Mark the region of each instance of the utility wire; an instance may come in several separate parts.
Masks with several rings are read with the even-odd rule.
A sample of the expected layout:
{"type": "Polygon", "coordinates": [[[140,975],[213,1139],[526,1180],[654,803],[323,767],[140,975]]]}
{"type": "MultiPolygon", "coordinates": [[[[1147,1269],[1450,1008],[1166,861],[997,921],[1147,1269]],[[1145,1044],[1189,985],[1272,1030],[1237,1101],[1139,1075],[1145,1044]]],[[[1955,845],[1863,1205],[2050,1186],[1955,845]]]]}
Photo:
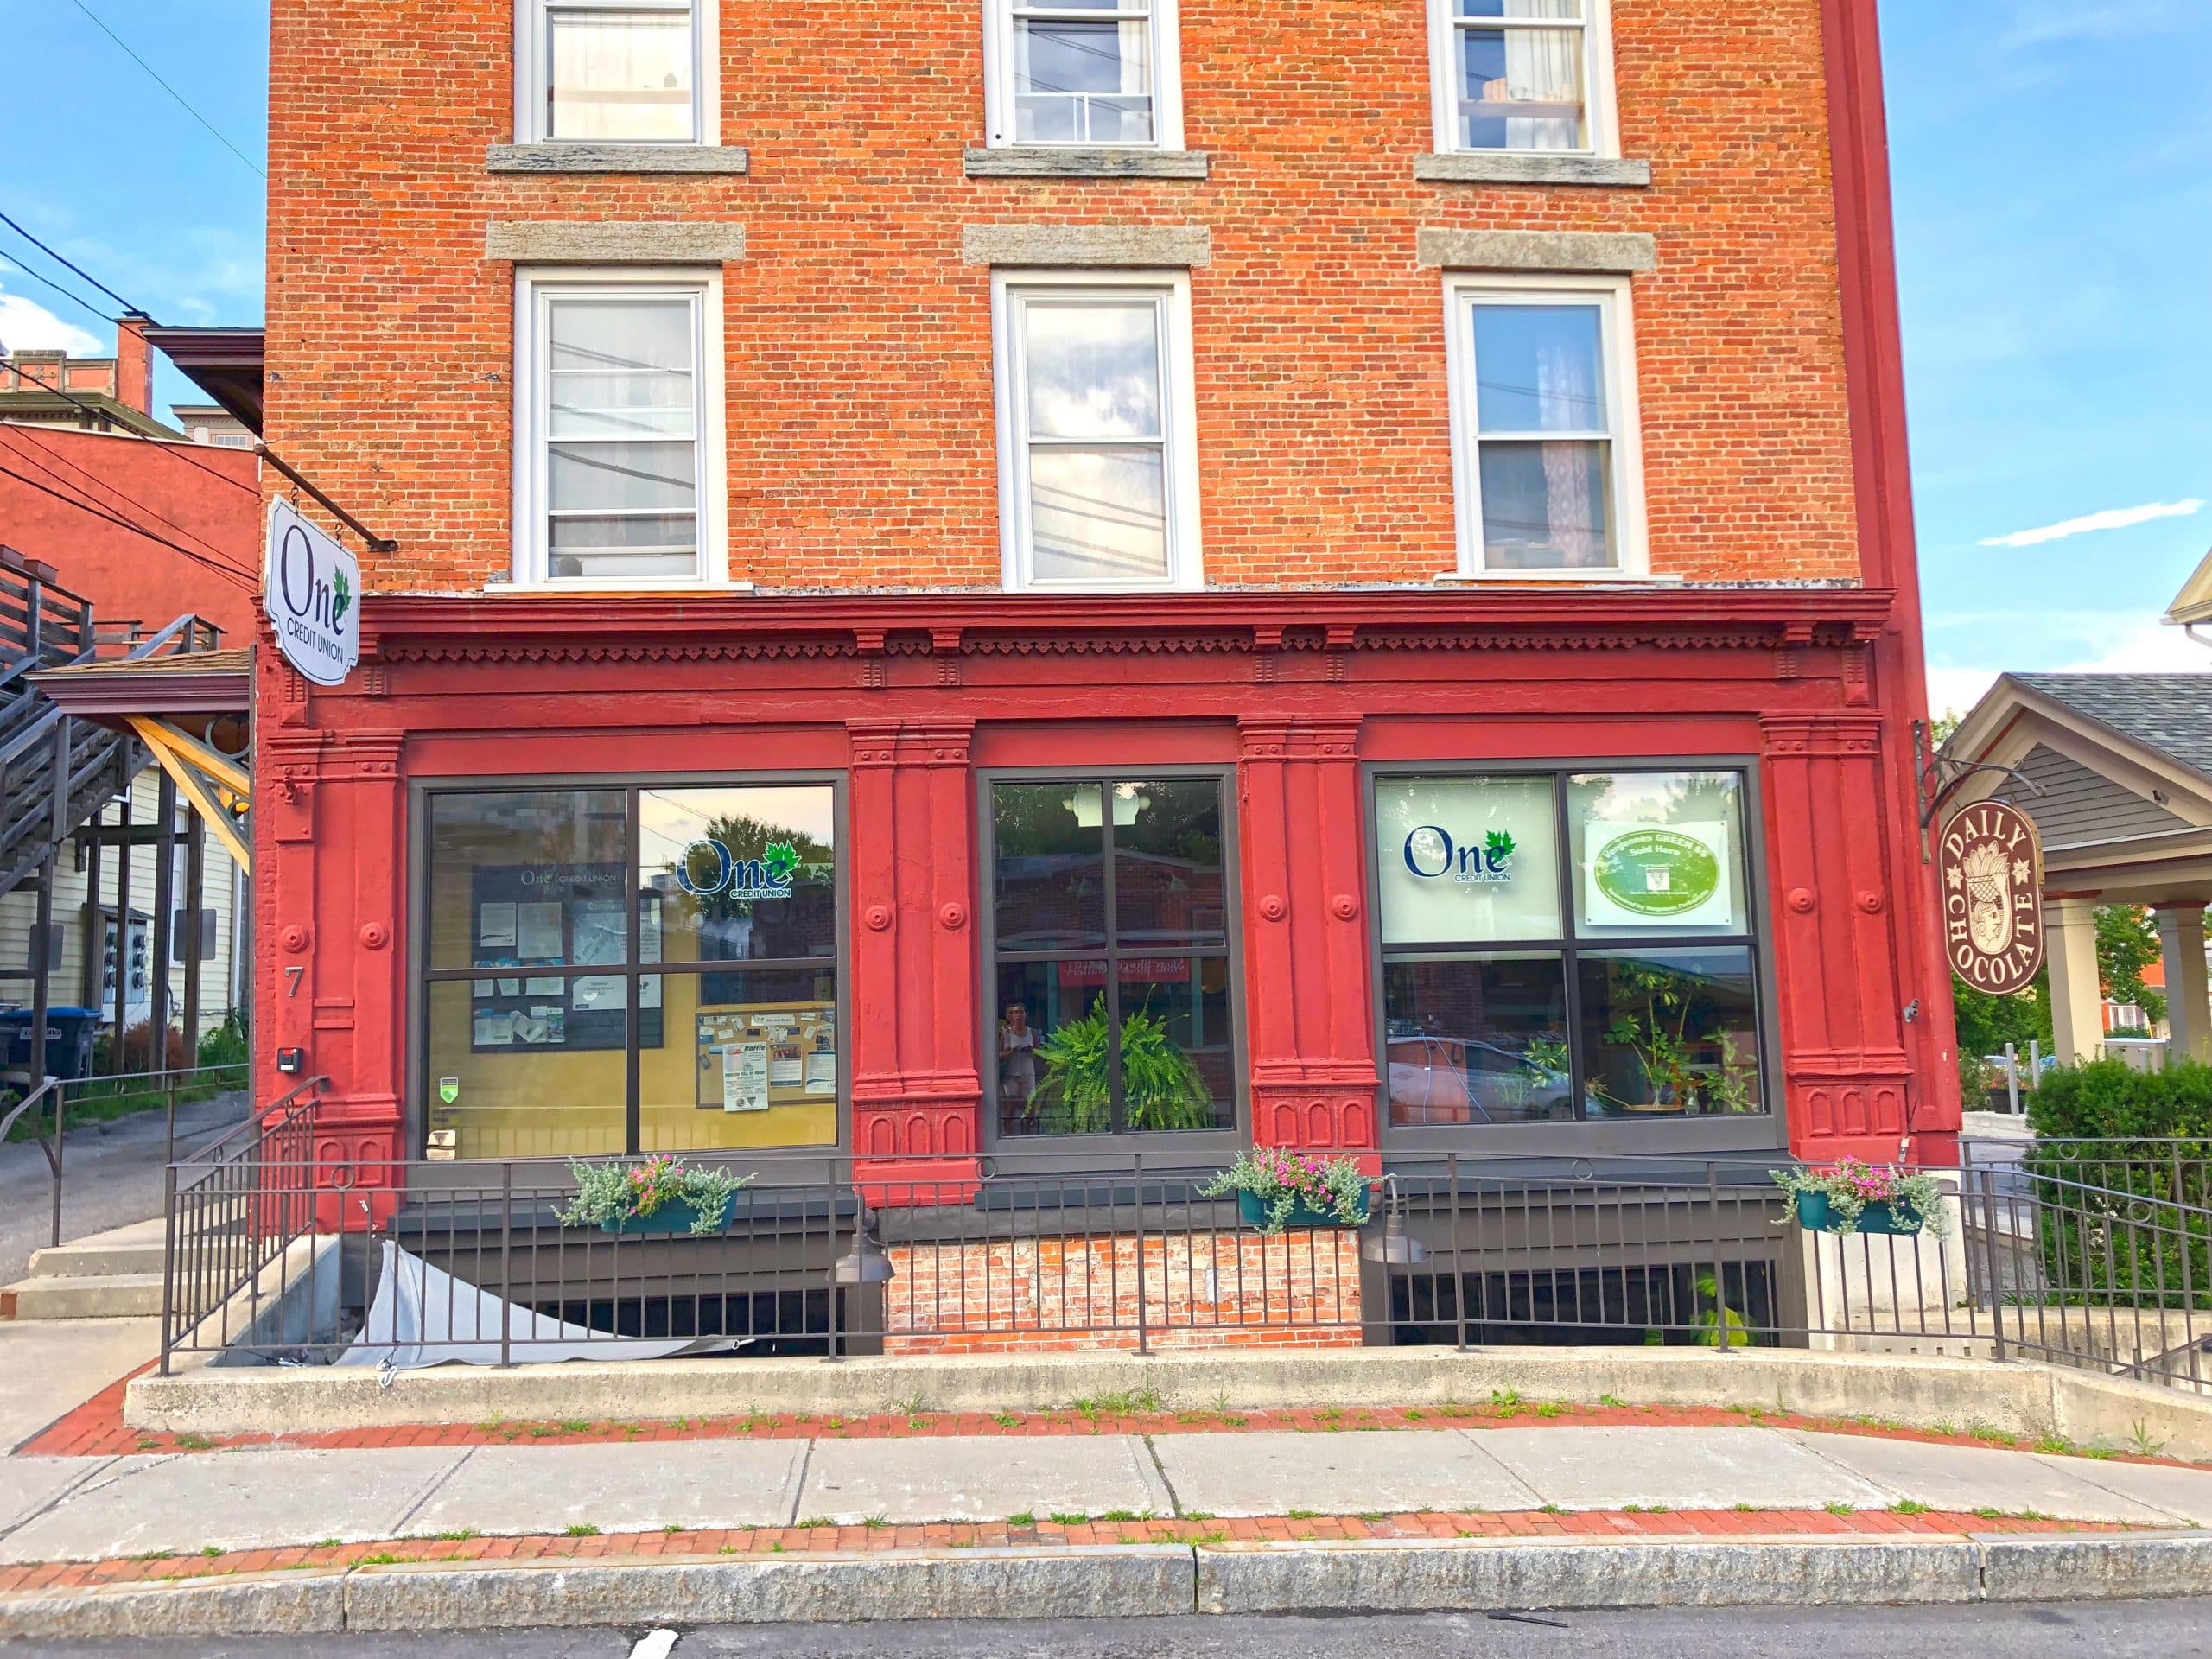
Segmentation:
{"type": "MultiPolygon", "coordinates": [[[[60,474],[18,452],[16,456],[43,471],[61,487],[56,488],[4,467],[7,475],[104,520],[156,541],[219,574],[239,582],[242,586],[257,586],[249,572],[243,571],[225,559],[208,556],[149,531],[123,517],[60,474]]],[[[166,524],[171,522],[126,496],[124,499],[166,524]]],[[[212,548],[216,544],[171,524],[172,527],[212,548]]]]}
{"type": "Polygon", "coordinates": [[[45,276],[22,262],[19,257],[5,259],[10,270],[27,276],[67,300],[87,314],[104,321],[113,321],[105,310],[92,304],[73,291],[45,276]]]}
{"type": "Polygon", "coordinates": [[[143,315],[149,315],[39,238],[7,214],[0,212],[0,220],[51,257],[115,301],[127,312],[143,315]]]}
{"type": "MultiPolygon", "coordinates": [[[[201,461],[189,453],[189,445],[173,440],[154,440],[164,452],[231,486],[258,498],[260,493],[257,486],[248,484],[201,461]]],[[[112,421],[112,415],[78,399],[61,388],[41,380],[12,361],[8,365],[10,372],[22,380],[59,397],[83,412],[105,421],[112,421]]]]}
{"type": "MultiPolygon", "coordinates": [[[[46,450],[46,460],[33,456],[16,438],[38,430],[35,426],[0,424],[0,432],[10,440],[3,447],[22,461],[37,468],[58,483],[99,503],[98,490],[207,549],[209,553],[235,570],[239,569],[226,559],[225,548],[209,537],[175,522],[139,499],[62,456],[46,450]],[[59,467],[76,475],[74,479],[64,477],[59,467]]],[[[240,569],[240,575],[251,574],[240,569]]]]}
{"type": "Polygon", "coordinates": [[[249,591],[254,590],[258,584],[227,564],[224,564],[104,510],[96,505],[57,490],[1,465],[0,476],[8,477],[91,516],[98,518],[204,565],[249,591]]]}
{"type": "Polygon", "coordinates": [[[265,180],[267,175],[264,168],[251,158],[189,103],[141,56],[81,0],[73,0],[78,10],[92,21],[179,105],[237,157],[265,180]]]}

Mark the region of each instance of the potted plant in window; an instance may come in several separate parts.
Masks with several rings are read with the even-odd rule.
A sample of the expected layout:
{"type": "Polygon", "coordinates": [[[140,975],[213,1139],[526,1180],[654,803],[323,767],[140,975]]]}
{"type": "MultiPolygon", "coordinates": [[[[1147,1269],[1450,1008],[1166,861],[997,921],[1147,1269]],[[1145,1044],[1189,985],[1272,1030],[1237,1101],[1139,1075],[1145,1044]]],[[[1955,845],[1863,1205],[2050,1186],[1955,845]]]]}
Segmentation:
{"type": "Polygon", "coordinates": [[[1602,1111],[1633,1112],[1649,1106],[1671,1107],[1689,1115],[1740,1115],[1758,1110],[1756,1058],[1739,1049],[1732,1035],[1724,1031],[1707,1038],[1700,1029],[1710,1025],[1714,1011],[1697,977],[1653,963],[1623,962],[1615,968],[1616,1014],[1605,1035],[1605,1044],[1626,1052],[1643,1082],[1645,1095],[1641,1100],[1592,1084],[1591,1090],[1602,1111]],[[1700,1058],[1700,1050],[1710,1055],[1709,1043],[1718,1045],[1718,1060],[1700,1058]]]}
{"type": "MultiPolygon", "coordinates": [[[[1129,1129],[1147,1131],[1203,1129],[1216,1127],[1213,1093],[1194,1061],[1170,1039],[1164,1020],[1141,1007],[1124,1014],[1121,1027],[1121,1074],[1125,1124],[1129,1129]]],[[[1035,1053],[1043,1068],[1033,1103],[1047,1131],[1065,1134],[1107,1133],[1111,1126],[1111,1090],[1106,1010],[1103,997],[1095,1000],[1089,1014],[1064,1023],[1036,1044],[1035,1053]]]]}
{"type": "Polygon", "coordinates": [[[1942,1185],[1931,1173],[1907,1171],[1900,1166],[1877,1167],[1847,1157],[1831,1168],[1800,1167],[1773,1172],[1777,1185],[1792,1198],[1796,1219],[1807,1230],[1846,1235],[1916,1236],[1925,1229],[1940,1238],[1948,1236],[1950,1223],[1942,1185]]]}
{"type": "Polygon", "coordinates": [[[637,1164],[570,1159],[570,1171],[578,1188],[575,1198],[558,1217],[563,1226],[595,1226],[608,1234],[686,1234],[697,1237],[715,1236],[727,1230],[734,1214],[737,1193],[754,1178],[723,1169],[689,1166],[663,1154],[637,1164]]]}
{"type": "Polygon", "coordinates": [[[1279,1234],[1289,1229],[1359,1227],[1370,1218],[1370,1182],[1351,1155],[1325,1159],[1277,1148],[1257,1148],[1241,1153],[1234,1163],[1198,1189],[1202,1197],[1218,1198],[1235,1192],[1243,1223],[1267,1235],[1279,1234]]]}

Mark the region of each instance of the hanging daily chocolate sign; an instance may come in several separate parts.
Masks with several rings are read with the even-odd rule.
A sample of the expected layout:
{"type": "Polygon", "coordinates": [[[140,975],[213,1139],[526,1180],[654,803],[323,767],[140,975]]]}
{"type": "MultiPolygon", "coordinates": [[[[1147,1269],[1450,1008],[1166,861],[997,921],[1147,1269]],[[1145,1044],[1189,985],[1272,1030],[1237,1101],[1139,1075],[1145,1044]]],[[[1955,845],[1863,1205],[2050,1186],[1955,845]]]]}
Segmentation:
{"type": "Polygon", "coordinates": [[[2036,826],[2025,815],[2009,804],[1984,801],[1963,810],[1947,823],[1936,853],[1942,892],[1945,952],[1956,973],[1976,990],[2005,995],[2028,988],[2044,963],[2041,853],[2036,826]]]}

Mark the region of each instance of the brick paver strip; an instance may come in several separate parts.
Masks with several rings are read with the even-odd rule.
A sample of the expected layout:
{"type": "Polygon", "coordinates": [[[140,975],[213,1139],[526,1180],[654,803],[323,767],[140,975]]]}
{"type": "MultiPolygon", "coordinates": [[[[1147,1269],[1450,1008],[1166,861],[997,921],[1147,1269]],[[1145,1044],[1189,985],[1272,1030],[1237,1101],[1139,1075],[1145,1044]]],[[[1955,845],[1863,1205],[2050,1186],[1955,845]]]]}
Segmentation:
{"type": "MultiPolygon", "coordinates": [[[[135,1430],[122,1421],[125,1377],[15,1449],[18,1456],[99,1456],[140,1452],[194,1452],[262,1445],[310,1449],[582,1444],[723,1439],[830,1439],[1211,1433],[1256,1431],[1332,1433],[1437,1428],[1528,1430],[1553,1425],[1713,1427],[1751,1426],[1872,1436],[1928,1443],[2066,1452],[2082,1448],[1998,1433],[1948,1434],[1873,1421],[1827,1419],[1749,1407],[1594,1406],[1514,1401],[1450,1406],[1256,1409],[1244,1412],[1061,1410],[1051,1412],[877,1414],[854,1417],[819,1414],[751,1414],[659,1421],[602,1420],[575,1427],[555,1421],[501,1421],[475,1424],[416,1425],[309,1433],[207,1435],[135,1430]]],[[[2189,1468],[2203,1466],[2177,1459],[2101,1450],[2099,1459],[2189,1468]]]]}
{"type": "Polygon", "coordinates": [[[571,1558],[616,1561],[743,1554],[1032,1545],[1064,1546],[1319,1540],[1620,1536],[1704,1537],[1872,1535],[1957,1538],[1970,1535],[2126,1533],[2126,1525],[1940,1512],[1766,1510],[1478,1513],[1415,1512],[1371,1517],[1349,1516],[1246,1518],[1225,1522],[1161,1518],[1080,1524],[939,1523],[923,1526],[830,1526],[489,1538],[407,1538],[341,1545],[0,1567],[0,1592],[175,1581],[304,1567],[571,1558]]]}

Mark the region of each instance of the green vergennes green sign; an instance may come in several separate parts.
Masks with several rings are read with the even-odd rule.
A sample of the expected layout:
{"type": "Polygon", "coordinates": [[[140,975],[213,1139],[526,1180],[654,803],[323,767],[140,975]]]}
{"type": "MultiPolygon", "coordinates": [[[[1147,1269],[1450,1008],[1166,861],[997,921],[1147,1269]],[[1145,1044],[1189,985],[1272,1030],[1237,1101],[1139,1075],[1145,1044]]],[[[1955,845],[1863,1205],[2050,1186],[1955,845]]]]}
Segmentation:
{"type": "Polygon", "coordinates": [[[1682,916],[1713,901],[1723,877],[1719,860],[1704,839],[1673,830],[1643,826],[1617,835],[1597,849],[1592,857],[1592,877],[1597,887],[1611,903],[1634,915],[1658,918],[1682,916]]]}

